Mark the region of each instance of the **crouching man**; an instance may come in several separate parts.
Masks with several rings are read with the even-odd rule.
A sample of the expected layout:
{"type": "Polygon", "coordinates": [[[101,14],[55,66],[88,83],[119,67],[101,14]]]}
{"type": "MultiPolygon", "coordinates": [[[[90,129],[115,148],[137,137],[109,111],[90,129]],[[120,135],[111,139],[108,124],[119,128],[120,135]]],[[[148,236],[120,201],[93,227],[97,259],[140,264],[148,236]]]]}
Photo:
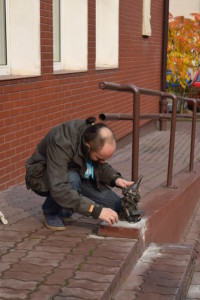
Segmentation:
{"type": "Polygon", "coordinates": [[[42,216],[46,227],[53,230],[65,230],[64,220],[70,218],[72,214],[76,212],[83,215],[106,221],[110,225],[118,222],[118,214],[121,209],[120,197],[110,189],[114,187],[124,188],[130,186],[133,182],[124,180],[120,174],[107,163],[105,161],[113,155],[116,149],[116,141],[112,130],[102,123],[95,123],[95,118],[91,117],[86,120],[72,120],[62,124],[54,128],[41,140],[32,156],[26,162],[26,186],[37,194],[46,198],[42,206],[42,216]]]}

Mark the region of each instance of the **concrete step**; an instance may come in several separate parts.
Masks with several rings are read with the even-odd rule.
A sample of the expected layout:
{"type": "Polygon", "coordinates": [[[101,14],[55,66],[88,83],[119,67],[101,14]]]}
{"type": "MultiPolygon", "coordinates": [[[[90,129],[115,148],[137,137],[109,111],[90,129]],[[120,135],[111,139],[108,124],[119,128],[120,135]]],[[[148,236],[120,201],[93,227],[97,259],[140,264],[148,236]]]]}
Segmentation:
{"type": "Polygon", "coordinates": [[[109,300],[130,300],[134,299],[143,300],[181,300],[185,299],[192,276],[194,267],[194,252],[193,247],[189,245],[167,244],[150,244],[150,246],[146,249],[141,257],[133,268],[128,277],[121,287],[116,291],[113,294],[109,300]]]}
{"type": "MultiPolygon", "coordinates": [[[[133,265],[135,265],[141,254],[137,240],[118,238],[103,238],[90,235],[88,238],[85,245],[86,250],[90,249],[90,253],[85,257],[85,261],[79,265],[73,276],[67,280],[66,286],[61,288],[58,296],[53,297],[55,300],[66,299],[104,300],[108,300],[116,288],[121,282],[126,275],[130,273],[133,265]]],[[[79,255],[84,253],[84,246],[75,253],[79,255]]]]}

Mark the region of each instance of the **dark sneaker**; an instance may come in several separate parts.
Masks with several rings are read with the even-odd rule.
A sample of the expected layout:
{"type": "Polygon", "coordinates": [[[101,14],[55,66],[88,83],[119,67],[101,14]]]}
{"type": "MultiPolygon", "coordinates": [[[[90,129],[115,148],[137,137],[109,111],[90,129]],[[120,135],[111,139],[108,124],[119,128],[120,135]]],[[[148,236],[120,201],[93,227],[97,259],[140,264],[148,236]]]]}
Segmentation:
{"type": "Polygon", "coordinates": [[[74,222],[74,219],[72,218],[73,210],[71,209],[61,208],[59,212],[59,215],[63,222],[65,223],[69,223],[74,222]]]}
{"type": "Polygon", "coordinates": [[[57,231],[65,230],[67,228],[64,225],[63,221],[62,220],[59,215],[60,214],[44,214],[44,212],[42,212],[42,215],[45,226],[49,229],[57,231]]]}

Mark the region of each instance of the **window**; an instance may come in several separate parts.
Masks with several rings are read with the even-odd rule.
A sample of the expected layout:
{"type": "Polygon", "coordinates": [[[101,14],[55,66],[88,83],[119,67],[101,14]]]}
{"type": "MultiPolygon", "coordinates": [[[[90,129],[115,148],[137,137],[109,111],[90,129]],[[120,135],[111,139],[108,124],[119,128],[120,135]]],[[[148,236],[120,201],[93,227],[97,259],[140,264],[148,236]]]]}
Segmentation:
{"type": "Polygon", "coordinates": [[[14,75],[25,76],[40,75],[40,4],[40,0],[0,0],[0,63],[0,75],[14,75]]]}
{"type": "Polygon", "coordinates": [[[103,69],[114,68],[118,68],[119,48],[119,0],[96,0],[96,68],[103,69]]]}
{"type": "Polygon", "coordinates": [[[54,65],[54,71],[76,72],[85,71],[87,70],[88,42],[87,44],[88,36],[88,25],[87,0],[53,0],[53,33],[54,65]]]}
{"type": "Polygon", "coordinates": [[[59,62],[61,61],[60,44],[60,0],[53,0],[53,61],[55,62],[59,62]]]}
{"type": "Polygon", "coordinates": [[[7,27],[8,19],[8,15],[7,13],[8,9],[8,5],[6,2],[6,0],[0,0],[0,75],[9,75],[10,70],[9,68],[8,57],[9,53],[8,52],[9,45],[7,27]]]}
{"type": "Polygon", "coordinates": [[[6,65],[7,63],[7,57],[6,40],[6,13],[5,0],[0,0],[0,65],[6,65]]]}

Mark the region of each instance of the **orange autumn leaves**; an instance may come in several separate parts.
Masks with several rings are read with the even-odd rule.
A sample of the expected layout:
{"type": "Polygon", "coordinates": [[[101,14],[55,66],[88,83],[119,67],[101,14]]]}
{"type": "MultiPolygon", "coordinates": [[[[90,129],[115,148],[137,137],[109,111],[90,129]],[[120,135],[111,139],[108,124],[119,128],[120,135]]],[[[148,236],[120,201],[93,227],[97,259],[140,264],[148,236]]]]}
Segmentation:
{"type": "Polygon", "coordinates": [[[184,95],[188,85],[189,77],[189,70],[196,70],[200,61],[200,14],[196,13],[197,14],[193,14],[195,20],[189,19],[182,16],[174,18],[170,13],[169,20],[168,40],[167,63],[167,70],[170,71],[167,75],[167,80],[169,83],[169,90],[174,82],[179,82],[180,89],[178,93],[184,95]]]}

